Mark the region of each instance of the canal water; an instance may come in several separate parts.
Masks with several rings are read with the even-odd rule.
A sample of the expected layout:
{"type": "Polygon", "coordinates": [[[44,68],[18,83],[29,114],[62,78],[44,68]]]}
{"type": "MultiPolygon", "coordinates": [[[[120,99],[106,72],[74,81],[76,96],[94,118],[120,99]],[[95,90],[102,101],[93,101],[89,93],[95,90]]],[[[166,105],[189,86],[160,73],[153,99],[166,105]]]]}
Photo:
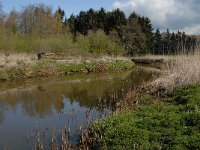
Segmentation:
{"type": "Polygon", "coordinates": [[[60,135],[62,130],[70,130],[70,139],[72,143],[77,143],[79,132],[78,130],[80,126],[86,127],[88,117],[88,113],[91,121],[95,121],[101,118],[108,116],[112,111],[114,103],[122,98],[125,94],[127,92],[137,87],[143,83],[150,80],[154,74],[154,70],[147,69],[143,67],[138,67],[133,70],[122,72],[103,74],[92,74],[86,75],[82,74],[76,75],[72,75],[60,78],[47,78],[22,81],[12,81],[0,83],[0,149],[19,150],[26,150],[33,149],[36,143],[36,135],[38,130],[40,134],[40,139],[45,148],[48,148],[50,144],[52,135],[52,128],[55,132],[55,136],[58,144],[60,141],[60,135]]]}

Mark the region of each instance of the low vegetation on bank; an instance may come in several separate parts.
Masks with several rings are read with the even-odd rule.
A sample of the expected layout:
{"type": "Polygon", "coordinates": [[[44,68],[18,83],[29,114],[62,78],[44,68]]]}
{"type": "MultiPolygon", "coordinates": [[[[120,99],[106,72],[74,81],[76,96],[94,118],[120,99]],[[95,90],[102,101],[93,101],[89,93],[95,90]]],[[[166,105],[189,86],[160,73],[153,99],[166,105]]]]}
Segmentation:
{"type": "MultiPolygon", "coordinates": [[[[152,103],[147,105],[143,105],[140,103],[140,99],[138,99],[138,104],[130,108],[127,108],[113,114],[109,117],[107,119],[98,121],[94,126],[96,131],[93,137],[95,144],[94,144],[96,149],[199,149],[200,147],[199,138],[200,140],[200,115],[199,111],[200,103],[200,87],[188,87],[175,91],[170,97],[170,102],[161,102],[156,104],[152,103]]],[[[150,101],[147,95],[146,100],[150,101]]],[[[152,96],[150,99],[154,99],[152,96]]]]}
{"type": "Polygon", "coordinates": [[[134,64],[131,60],[125,59],[111,59],[113,58],[100,59],[100,58],[95,60],[91,59],[92,60],[80,59],[74,59],[74,61],[71,57],[71,60],[66,59],[62,60],[45,59],[37,60],[33,60],[28,63],[23,60],[17,60],[14,64],[13,60],[7,59],[8,62],[3,65],[0,69],[1,69],[0,77],[0,81],[9,80],[19,78],[28,78],[45,77],[58,75],[57,76],[79,73],[102,72],[114,71],[119,70],[126,70],[131,68],[135,65],[134,64]]]}
{"type": "Polygon", "coordinates": [[[107,118],[99,121],[94,124],[95,131],[92,135],[93,144],[95,149],[200,149],[200,145],[199,141],[200,137],[200,114],[199,110],[200,104],[200,86],[199,88],[200,81],[199,64],[200,56],[198,50],[194,54],[186,55],[180,55],[175,58],[168,61],[164,64],[165,68],[161,73],[159,77],[143,86],[140,90],[129,92],[125,98],[116,106],[120,108],[107,118]]]}

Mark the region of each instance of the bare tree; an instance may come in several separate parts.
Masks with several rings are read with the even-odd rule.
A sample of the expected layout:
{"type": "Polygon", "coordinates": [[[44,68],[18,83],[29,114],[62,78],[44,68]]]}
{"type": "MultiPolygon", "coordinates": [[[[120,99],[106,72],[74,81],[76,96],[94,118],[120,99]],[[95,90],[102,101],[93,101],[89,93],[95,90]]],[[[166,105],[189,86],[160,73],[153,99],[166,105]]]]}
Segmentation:
{"type": "Polygon", "coordinates": [[[5,13],[3,11],[3,7],[0,1],[0,26],[2,26],[4,22],[5,17],[5,13]]]}
{"type": "Polygon", "coordinates": [[[14,10],[12,11],[11,11],[7,18],[5,22],[5,26],[7,30],[13,32],[14,34],[17,30],[17,15],[18,15],[16,11],[14,10]]]}

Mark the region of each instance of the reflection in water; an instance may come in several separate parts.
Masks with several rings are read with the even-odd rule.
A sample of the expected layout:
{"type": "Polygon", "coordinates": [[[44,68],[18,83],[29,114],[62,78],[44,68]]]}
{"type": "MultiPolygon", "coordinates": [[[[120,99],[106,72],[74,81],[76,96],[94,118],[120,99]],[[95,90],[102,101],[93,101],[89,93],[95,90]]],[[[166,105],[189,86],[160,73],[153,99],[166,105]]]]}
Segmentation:
{"type": "Polygon", "coordinates": [[[0,137],[0,149],[6,144],[8,144],[10,149],[31,149],[36,138],[29,139],[34,134],[35,124],[36,122],[41,131],[46,133],[43,142],[48,141],[50,134],[48,135],[46,131],[54,127],[58,129],[64,128],[67,125],[71,127],[74,132],[74,136],[72,136],[72,141],[76,141],[77,137],[76,128],[81,124],[86,125],[86,118],[85,111],[91,108],[90,115],[94,121],[103,115],[107,116],[111,110],[109,107],[114,101],[121,99],[126,92],[141,84],[142,82],[150,80],[152,76],[152,71],[147,71],[139,68],[132,71],[121,73],[109,74],[100,76],[94,75],[75,75],[59,79],[52,79],[36,80],[24,82],[6,82],[1,85],[0,90],[0,135],[5,135],[0,137]],[[102,102],[104,107],[99,107],[102,102]],[[28,142],[23,138],[28,137],[28,142]],[[13,148],[12,145],[16,145],[13,148]]]}
{"type": "Polygon", "coordinates": [[[0,111],[0,124],[3,123],[4,119],[3,111],[0,111]]]}

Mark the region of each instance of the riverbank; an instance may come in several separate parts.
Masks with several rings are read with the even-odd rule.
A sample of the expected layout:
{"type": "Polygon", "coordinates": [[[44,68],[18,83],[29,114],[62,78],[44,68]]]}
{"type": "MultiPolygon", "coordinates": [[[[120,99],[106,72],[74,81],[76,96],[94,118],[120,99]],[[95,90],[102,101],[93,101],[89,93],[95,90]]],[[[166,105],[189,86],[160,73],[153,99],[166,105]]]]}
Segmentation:
{"type": "Polygon", "coordinates": [[[148,95],[137,96],[137,103],[131,104],[130,106],[131,101],[129,101],[129,106],[124,108],[120,111],[117,111],[110,116],[106,119],[98,121],[94,125],[95,130],[95,134],[93,134],[94,145],[95,149],[199,149],[200,147],[199,138],[200,140],[200,134],[199,130],[200,126],[200,115],[199,111],[200,103],[200,87],[194,86],[180,89],[175,91],[169,96],[167,100],[159,99],[155,97],[148,95]]]}
{"type": "Polygon", "coordinates": [[[184,57],[188,57],[188,55],[146,55],[142,56],[136,56],[131,58],[132,61],[137,65],[149,66],[154,67],[160,69],[166,69],[166,65],[167,67],[171,65],[172,65],[178,60],[182,59],[184,57]]]}
{"type": "Polygon", "coordinates": [[[160,65],[166,63],[167,63],[176,59],[178,58],[174,56],[160,55],[143,55],[145,56],[140,56],[132,57],[131,59],[134,63],[139,64],[149,64],[147,65],[155,64],[160,65]]]}
{"type": "Polygon", "coordinates": [[[60,56],[52,54],[44,56],[43,58],[39,60],[37,59],[37,55],[29,54],[13,54],[8,56],[0,55],[0,60],[1,64],[0,69],[0,81],[10,80],[22,78],[34,78],[41,77],[56,76],[60,76],[72,74],[77,73],[104,72],[120,70],[127,70],[133,67],[134,63],[130,60],[124,57],[114,57],[116,58],[105,56],[97,58],[78,57],[80,58],[65,56],[60,56]]]}
{"type": "Polygon", "coordinates": [[[200,145],[199,141],[200,137],[200,115],[199,111],[200,103],[200,90],[199,81],[200,77],[199,68],[200,65],[199,52],[194,55],[177,56],[171,64],[165,66],[165,70],[161,73],[159,77],[148,83],[136,91],[129,92],[121,102],[116,104],[117,110],[106,119],[100,120],[94,124],[94,132],[92,135],[93,142],[92,143],[95,149],[200,149],[200,145]]]}

